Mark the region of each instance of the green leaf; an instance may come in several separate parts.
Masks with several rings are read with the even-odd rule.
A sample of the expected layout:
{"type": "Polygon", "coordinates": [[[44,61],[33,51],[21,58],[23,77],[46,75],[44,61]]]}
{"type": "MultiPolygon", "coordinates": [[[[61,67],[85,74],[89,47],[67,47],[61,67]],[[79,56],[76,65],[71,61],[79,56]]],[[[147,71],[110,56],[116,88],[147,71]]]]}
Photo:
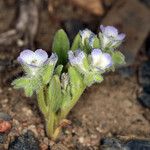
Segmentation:
{"type": "Polygon", "coordinates": [[[125,64],[123,63],[125,63],[125,59],[124,55],[120,52],[118,51],[114,51],[112,55],[112,58],[115,65],[125,64]]]}
{"type": "Polygon", "coordinates": [[[95,36],[93,44],[93,48],[100,48],[100,40],[96,37],[95,36]]]}
{"type": "Polygon", "coordinates": [[[42,76],[43,82],[45,85],[49,83],[49,82],[52,77],[55,65],[51,64],[50,66],[49,64],[45,66],[44,67],[42,70],[42,76]]]}
{"type": "Polygon", "coordinates": [[[84,83],[88,86],[90,86],[95,83],[99,83],[103,81],[103,78],[100,74],[92,72],[90,73],[89,73],[85,76],[84,77],[84,83]]]}
{"type": "Polygon", "coordinates": [[[55,112],[57,112],[61,105],[62,101],[61,85],[60,83],[59,76],[55,75],[54,75],[52,79],[48,88],[48,97],[47,101],[50,108],[51,106],[51,109],[55,112]]]}
{"type": "Polygon", "coordinates": [[[21,77],[21,78],[15,80],[10,84],[14,86],[14,88],[23,88],[30,83],[30,82],[29,78],[25,77],[21,77]]]}
{"type": "Polygon", "coordinates": [[[60,76],[63,68],[63,65],[58,65],[55,70],[54,74],[56,74],[56,75],[60,76]]]}
{"type": "Polygon", "coordinates": [[[54,37],[54,39],[52,47],[52,50],[54,53],[55,51],[58,56],[58,64],[66,64],[67,60],[67,52],[70,48],[70,45],[69,40],[67,35],[63,29],[61,29],[57,31],[54,37]]]}
{"type": "Polygon", "coordinates": [[[17,79],[12,82],[12,84],[14,87],[15,88],[19,89],[17,88],[23,88],[25,92],[25,95],[29,97],[30,97],[34,94],[32,93],[39,88],[41,83],[39,79],[37,78],[22,77],[18,79],[17,79]]]}
{"type": "Polygon", "coordinates": [[[31,97],[33,93],[33,91],[30,78],[24,77],[20,77],[22,78],[17,79],[12,82],[12,84],[14,87],[15,88],[19,89],[17,88],[23,88],[25,92],[25,95],[29,97],[31,97]]]}
{"type": "Polygon", "coordinates": [[[80,34],[78,33],[74,39],[73,43],[71,47],[71,51],[72,49],[73,51],[79,49],[80,48],[81,40],[80,34]]]}
{"type": "Polygon", "coordinates": [[[85,40],[84,50],[86,54],[89,54],[91,52],[92,48],[89,44],[89,41],[87,37],[85,40]]]}
{"type": "Polygon", "coordinates": [[[83,82],[83,78],[81,74],[73,67],[70,66],[68,70],[69,75],[70,79],[71,93],[73,97],[77,97],[81,92],[84,88],[85,86],[83,82]]]}

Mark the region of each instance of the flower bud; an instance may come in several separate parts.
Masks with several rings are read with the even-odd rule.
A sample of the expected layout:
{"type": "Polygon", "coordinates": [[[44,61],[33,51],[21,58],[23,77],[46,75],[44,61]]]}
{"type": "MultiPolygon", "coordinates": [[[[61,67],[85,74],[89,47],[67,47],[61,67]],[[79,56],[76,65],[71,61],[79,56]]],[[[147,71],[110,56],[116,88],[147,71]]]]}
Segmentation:
{"type": "Polygon", "coordinates": [[[85,30],[80,31],[80,33],[82,40],[82,44],[85,45],[85,40],[87,39],[89,43],[90,46],[93,47],[94,40],[95,34],[91,31],[89,29],[85,29],[85,30]]]}
{"type": "Polygon", "coordinates": [[[74,51],[76,52],[70,51],[69,50],[68,55],[70,64],[78,69],[79,69],[80,72],[84,74],[88,69],[88,66],[89,68],[87,57],[86,55],[83,51],[79,50],[74,51]]]}

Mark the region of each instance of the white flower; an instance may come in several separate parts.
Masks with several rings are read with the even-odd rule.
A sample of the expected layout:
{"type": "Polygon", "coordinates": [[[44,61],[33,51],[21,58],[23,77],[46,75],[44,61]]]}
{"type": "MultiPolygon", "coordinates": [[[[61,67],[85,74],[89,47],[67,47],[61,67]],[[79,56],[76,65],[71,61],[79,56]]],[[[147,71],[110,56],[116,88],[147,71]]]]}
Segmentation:
{"type": "Polygon", "coordinates": [[[112,63],[112,59],[110,55],[111,54],[105,53],[101,53],[103,52],[99,49],[93,49],[91,53],[92,62],[92,66],[97,69],[104,70],[110,67],[111,65],[112,67],[113,61],[112,63]]]}

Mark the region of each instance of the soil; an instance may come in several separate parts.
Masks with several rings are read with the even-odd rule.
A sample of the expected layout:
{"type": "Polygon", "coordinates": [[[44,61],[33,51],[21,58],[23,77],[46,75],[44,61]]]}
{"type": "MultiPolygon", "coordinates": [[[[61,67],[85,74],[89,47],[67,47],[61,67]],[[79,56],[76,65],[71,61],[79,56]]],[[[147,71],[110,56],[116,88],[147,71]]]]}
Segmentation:
{"type": "MultiPolygon", "coordinates": [[[[35,135],[40,141],[40,146],[42,150],[47,150],[49,145],[53,146],[53,149],[60,149],[64,150],[68,148],[70,150],[98,150],[100,139],[107,136],[107,137],[116,136],[122,139],[140,138],[150,138],[150,119],[148,115],[150,111],[139,104],[137,100],[137,94],[140,90],[136,73],[128,78],[125,78],[118,73],[111,73],[105,76],[105,81],[101,84],[94,85],[85,91],[77,104],[67,118],[73,122],[69,127],[64,130],[60,139],[57,143],[55,143],[47,138],[44,131],[44,124],[41,113],[39,111],[36,104],[36,97],[26,98],[22,90],[16,90],[12,88],[10,84],[12,79],[17,76],[16,71],[19,67],[12,64],[8,67],[4,68],[3,72],[0,72],[1,79],[0,88],[0,111],[7,113],[13,118],[11,131],[8,134],[7,139],[4,143],[3,148],[7,149],[10,142],[17,136],[29,130],[33,131],[35,135]]],[[[50,16],[43,3],[41,14],[40,15],[41,20],[36,39],[36,46],[44,49],[48,51],[51,45],[53,36],[56,30],[61,27],[62,20],[66,18],[67,11],[73,11],[70,7],[61,15],[64,10],[59,10],[55,18],[53,13],[50,16]]],[[[6,7],[4,0],[0,2],[0,33],[8,30],[11,26],[12,21],[15,17],[15,1],[11,3],[11,5],[6,7]]],[[[0,60],[14,60],[19,53],[20,48],[15,44],[10,47],[0,47],[0,60]]],[[[74,15],[69,15],[69,19],[74,19],[74,15]]],[[[92,17],[89,13],[89,20],[93,21],[92,17]]],[[[79,13],[78,18],[85,14],[79,13]]]]}

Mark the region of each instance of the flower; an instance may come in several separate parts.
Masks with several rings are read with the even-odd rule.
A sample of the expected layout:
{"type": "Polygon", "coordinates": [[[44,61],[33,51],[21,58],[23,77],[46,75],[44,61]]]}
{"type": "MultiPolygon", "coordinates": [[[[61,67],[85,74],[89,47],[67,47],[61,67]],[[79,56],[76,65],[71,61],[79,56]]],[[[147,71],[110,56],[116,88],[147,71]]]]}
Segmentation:
{"type": "Polygon", "coordinates": [[[68,55],[69,61],[71,65],[77,67],[79,69],[81,70],[79,71],[86,72],[87,68],[87,62],[88,64],[87,60],[86,55],[83,51],[79,50],[74,51],[76,52],[70,51],[68,51],[68,55]]]}
{"type": "Polygon", "coordinates": [[[21,52],[19,57],[17,58],[18,62],[22,64],[23,65],[25,65],[35,67],[40,67],[45,64],[48,59],[48,55],[44,50],[40,49],[38,49],[34,52],[30,50],[26,49],[28,50],[25,50],[21,52]]]}
{"type": "Polygon", "coordinates": [[[92,67],[93,67],[99,70],[104,70],[110,67],[111,65],[112,67],[113,61],[112,63],[112,59],[110,55],[111,54],[105,53],[101,53],[103,52],[99,49],[93,49],[91,53],[92,63],[92,67]]]}
{"type": "Polygon", "coordinates": [[[82,40],[82,44],[84,45],[85,44],[85,40],[88,39],[89,44],[92,48],[93,46],[93,45],[95,34],[91,31],[89,29],[85,29],[85,30],[80,31],[80,33],[82,40]]]}
{"type": "Polygon", "coordinates": [[[39,70],[42,70],[43,66],[50,64],[55,66],[58,59],[58,56],[56,54],[52,53],[51,57],[49,59],[48,56],[47,52],[41,49],[38,49],[34,52],[30,50],[26,49],[28,50],[25,50],[21,52],[19,57],[17,59],[20,64],[22,64],[23,67],[26,73],[32,76],[34,76],[40,72],[39,70]]]}
{"type": "Polygon", "coordinates": [[[100,28],[102,32],[101,34],[100,32],[100,37],[102,45],[102,48],[110,47],[111,48],[115,48],[119,46],[125,37],[125,34],[123,33],[119,34],[117,29],[116,28],[112,26],[108,26],[104,27],[105,26],[101,25],[100,28]]]}

